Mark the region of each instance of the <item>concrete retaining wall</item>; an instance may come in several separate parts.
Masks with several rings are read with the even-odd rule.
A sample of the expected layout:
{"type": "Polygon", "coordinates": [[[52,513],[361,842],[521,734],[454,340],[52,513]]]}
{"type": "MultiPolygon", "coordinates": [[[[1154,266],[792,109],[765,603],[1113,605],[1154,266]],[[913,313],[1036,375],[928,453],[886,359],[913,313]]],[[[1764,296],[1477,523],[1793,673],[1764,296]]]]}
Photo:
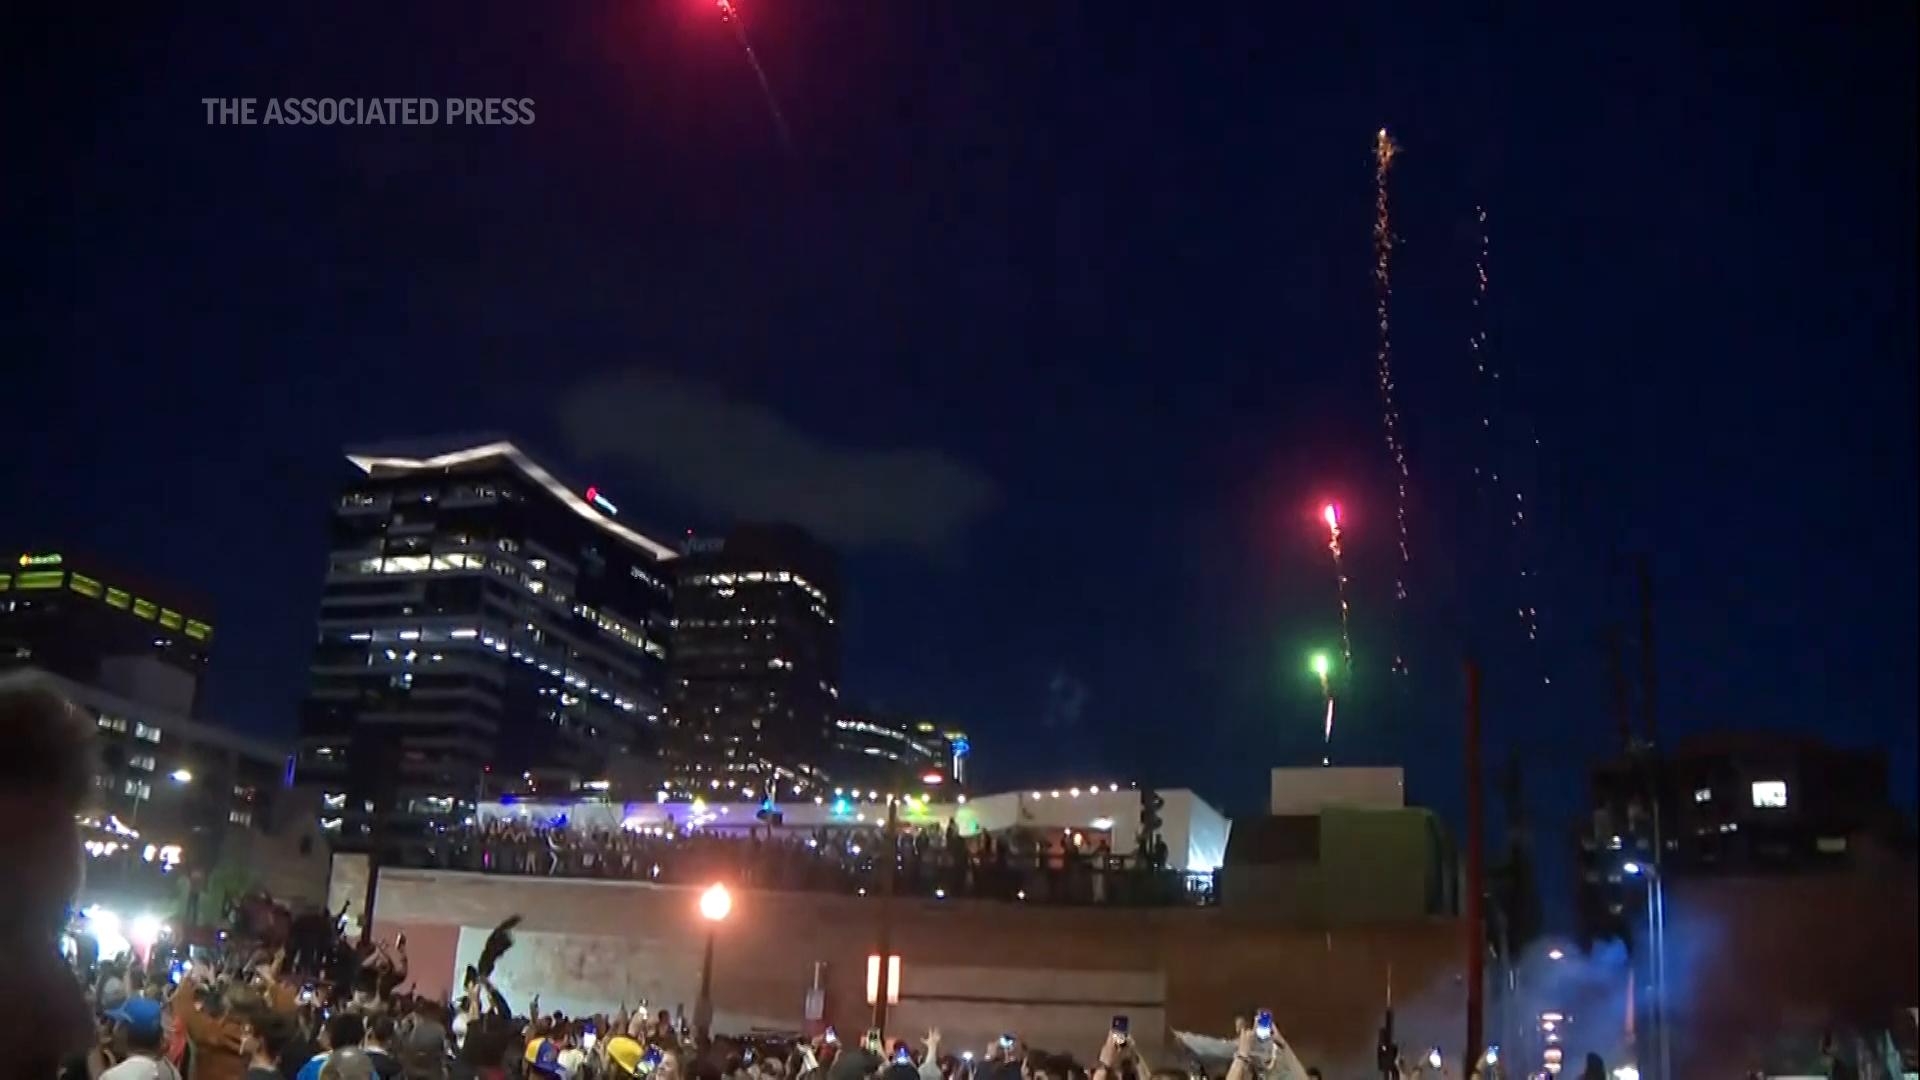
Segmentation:
{"type": "MultiPolygon", "coordinates": [[[[900,899],[893,902],[893,949],[903,957],[902,997],[888,1034],[906,1036],[931,1023],[942,1027],[950,1050],[975,1049],[1003,1030],[1019,1031],[1033,1043],[1091,1060],[1114,1013],[1127,1013],[1149,1058],[1163,1054],[1167,1027],[1230,1035],[1233,1017],[1266,1006],[1307,1063],[1364,1068],[1371,1060],[1374,1033],[1391,976],[1404,1045],[1455,1044],[1465,999],[1460,983],[1463,934],[1456,919],[1330,931],[1287,928],[1247,913],[1213,909],[1076,908],[900,899]]],[[[543,1008],[612,1009],[644,999],[654,1008],[694,1007],[705,927],[696,910],[697,890],[632,883],[490,876],[440,871],[384,870],[374,914],[380,938],[404,929],[420,991],[445,994],[490,928],[512,913],[524,916],[523,934],[501,971],[503,989],[517,1008],[538,988],[543,1008]]],[[[866,1028],[865,960],[875,950],[878,898],[739,890],[729,919],[717,930],[714,986],[715,1030],[801,1029],[815,963],[825,963],[825,1018],[845,1034],[866,1028]]],[[[359,857],[340,856],[335,861],[331,907],[362,896],[365,869],[359,857]]]]}

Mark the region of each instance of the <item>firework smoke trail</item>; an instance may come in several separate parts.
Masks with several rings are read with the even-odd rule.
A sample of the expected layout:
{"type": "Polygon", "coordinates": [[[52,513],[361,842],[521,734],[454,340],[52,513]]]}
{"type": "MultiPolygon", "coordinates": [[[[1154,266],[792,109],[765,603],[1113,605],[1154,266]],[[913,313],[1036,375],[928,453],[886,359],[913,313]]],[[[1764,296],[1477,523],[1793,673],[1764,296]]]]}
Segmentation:
{"type": "Polygon", "coordinates": [[[733,27],[737,39],[756,76],[783,148],[790,154],[793,149],[791,135],[777,99],[772,90],[768,79],[747,36],[742,19],[732,0],[716,0],[722,19],[733,27]]]}
{"type": "Polygon", "coordinates": [[[1329,529],[1330,538],[1328,546],[1336,573],[1337,590],[1341,617],[1341,641],[1344,673],[1350,678],[1352,667],[1352,654],[1350,632],[1350,607],[1347,595],[1348,580],[1344,567],[1339,509],[1335,503],[1328,503],[1323,510],[1323,518],[1329,529]]]}
{"type": "MultiPolygon", "coordinates": [[[[1515,613],[1539,662],[1540,629],[1537,606],[1533,598],[1537,576],[1528,559],[1525,493],[1517,479],[1509,492],[1503,485],[1496,449],[1502,441],[1492,422],[1497,402],[1496,386],[1502,375],[1488,354],[1488,303],[1490,284],[1490,230],[1485,206],[1474,208],[1481,236],[1475,264],[1474,330],[1469,342],[1476,380],[1482,395],[1482,435],[1485,464],[1473,470],[1485,478],[1497,504],[1511,508],[1506,523],[1513,532],[1513,550],[1519,578],[1515,613]]],[[[1539,448],[1538,436],[1530,430],[1528,436],[1533,447],[1539,448]]],[[[1543,684],[1551,684],[1550,674],[1540,671],[1543,684]]]]}
{"type": "MultiPolygon", "coordinates": [[[[1383,422],[1386,442],[1398,473],[1396,484],[1396,516],[1401,566],[1395,574],[1396,611],[1403,610],[1407,594],[1405,580],[1410,558],[1406,512],[1407,489],[1409,477],[1405,446],[1401,438],[1393,375],[1390,314],[1391,284],[1391,259],[1394,243],[1391,225],[1388,181],[1389,169],[1399,149],[1383,127],[1377,134],[1375,146],[1376,172],[1376,217],[1374,228],[1376,306],[1378,323],[1377,372],[1383,407],[1383,422]]],[[[1393,672],[1403,675],[1407,674],[1407,665],[1396,641],[1393,672]]]]}

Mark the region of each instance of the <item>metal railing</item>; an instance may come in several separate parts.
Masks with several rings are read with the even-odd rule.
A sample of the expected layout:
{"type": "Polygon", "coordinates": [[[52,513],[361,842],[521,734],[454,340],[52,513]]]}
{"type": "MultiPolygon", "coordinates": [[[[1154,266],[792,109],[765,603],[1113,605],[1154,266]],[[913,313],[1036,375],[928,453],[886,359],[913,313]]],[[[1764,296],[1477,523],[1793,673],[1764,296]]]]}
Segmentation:
{"type": "MultiPolygon", "coordinates": [[[[884,889],[884,843],[876,840],[762,839],[697,834],[675,836],[583,835],[561,831],[499,832],[468,830],[443,833],[397,847],[382,861],[389,866],[492,874],[696,885],[723,879],[739,887],[876,896],[884,889]]],[[[1168,869],[1136,857],[1054,851],[1013,851],[1002,845],[989,854],[971,848],[923,847],[902,841],[893,858],[895,895],[940,899],[968,899],[1058,905],[1169,907],[1214,905],[1219,901],[1214,873],[1168,869]]]]}

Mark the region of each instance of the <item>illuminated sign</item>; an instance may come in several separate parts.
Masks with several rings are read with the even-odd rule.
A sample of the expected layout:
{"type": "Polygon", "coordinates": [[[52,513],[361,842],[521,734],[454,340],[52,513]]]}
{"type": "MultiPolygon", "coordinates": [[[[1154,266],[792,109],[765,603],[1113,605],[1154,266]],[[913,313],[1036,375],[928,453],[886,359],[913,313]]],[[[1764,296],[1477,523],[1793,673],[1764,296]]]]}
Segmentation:
{"type": "Polygon", "coordinates": [[[613,516],[617,515],[617,509],[614,504],[598,491],[597,486],[591,486],[586,489],[585,496],[586,501],[608,515],[613,516]]]}
{"type": "Polygon", "coordinates": [[[23,554],[19,556],[18,563],[21,567],[38,566],[57,566],[63,564],[63,556],[59,553],[45,553],[41,554],[23,554]]]}

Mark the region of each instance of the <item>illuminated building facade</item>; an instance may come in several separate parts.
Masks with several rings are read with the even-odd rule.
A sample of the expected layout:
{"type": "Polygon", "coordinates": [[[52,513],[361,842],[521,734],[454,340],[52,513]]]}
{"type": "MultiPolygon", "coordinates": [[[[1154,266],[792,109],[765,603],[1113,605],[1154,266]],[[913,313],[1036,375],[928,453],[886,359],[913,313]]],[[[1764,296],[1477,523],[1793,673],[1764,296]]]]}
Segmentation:
{"type": "Polygon", "coordinates": [[[741,525],[721,540],[690,540],[677,568],[667,714],[673,729],[674,786],[688,792],[793,797],[815,793],[824,781],[823,763],[840,694],[840,594],[835,556],[801,529],[782,525],[741,525]]]}
{"type": "Polygon", "coordinates": [[[1579,915],[1585,939],[1632,939],[1645,924],[1646,877],[1626,869],[1629,864],[1657,869],[1669,879],[1738,875],[1787,875],[1836,871],[1849,866],[1857,840],[1883,823],[1888,816],[1887,763],[1883,752],[1836,748],[1811,738],[1767,733],[1706,735],[1682,741],[1664,752],[1644,750],[1602,763],[1591,774],[1592,805],[1588,823],[1578,837],[1580,861],[1579,915]]]}
{"type": "Polygon", "coordinates": [[[179,714],[192,714],[212,644],[213,628],[206,620],[203,605],[111,570],[91,558],[57,550],[37,549],[15,553],[0,570],[0,670],[29,667],[179,714]]]}
{"type": "Polygon", "coordinates": [[[835,786],[896,792],[920,791],[936,787],[966,790],[972,745],[968,736],[962,731],[927,720],[869,712],[835,717],[826,768],[835,786]]]}
{"type": "Polygon", "coordinates": [[[321,824],[347,847],[371,842],[377,806],[393,840],[470,814],[477,799],[496,793],[562,792],[600,783],[609,768],[652,752],[667,651],[674,551],[621,522],[614,501],[597,487],[568,487],[508,441],[407,454],[350,454],[358,474],[335,501],[330,552],[299,748],[299,779],[321,790],[321,824]]]}

